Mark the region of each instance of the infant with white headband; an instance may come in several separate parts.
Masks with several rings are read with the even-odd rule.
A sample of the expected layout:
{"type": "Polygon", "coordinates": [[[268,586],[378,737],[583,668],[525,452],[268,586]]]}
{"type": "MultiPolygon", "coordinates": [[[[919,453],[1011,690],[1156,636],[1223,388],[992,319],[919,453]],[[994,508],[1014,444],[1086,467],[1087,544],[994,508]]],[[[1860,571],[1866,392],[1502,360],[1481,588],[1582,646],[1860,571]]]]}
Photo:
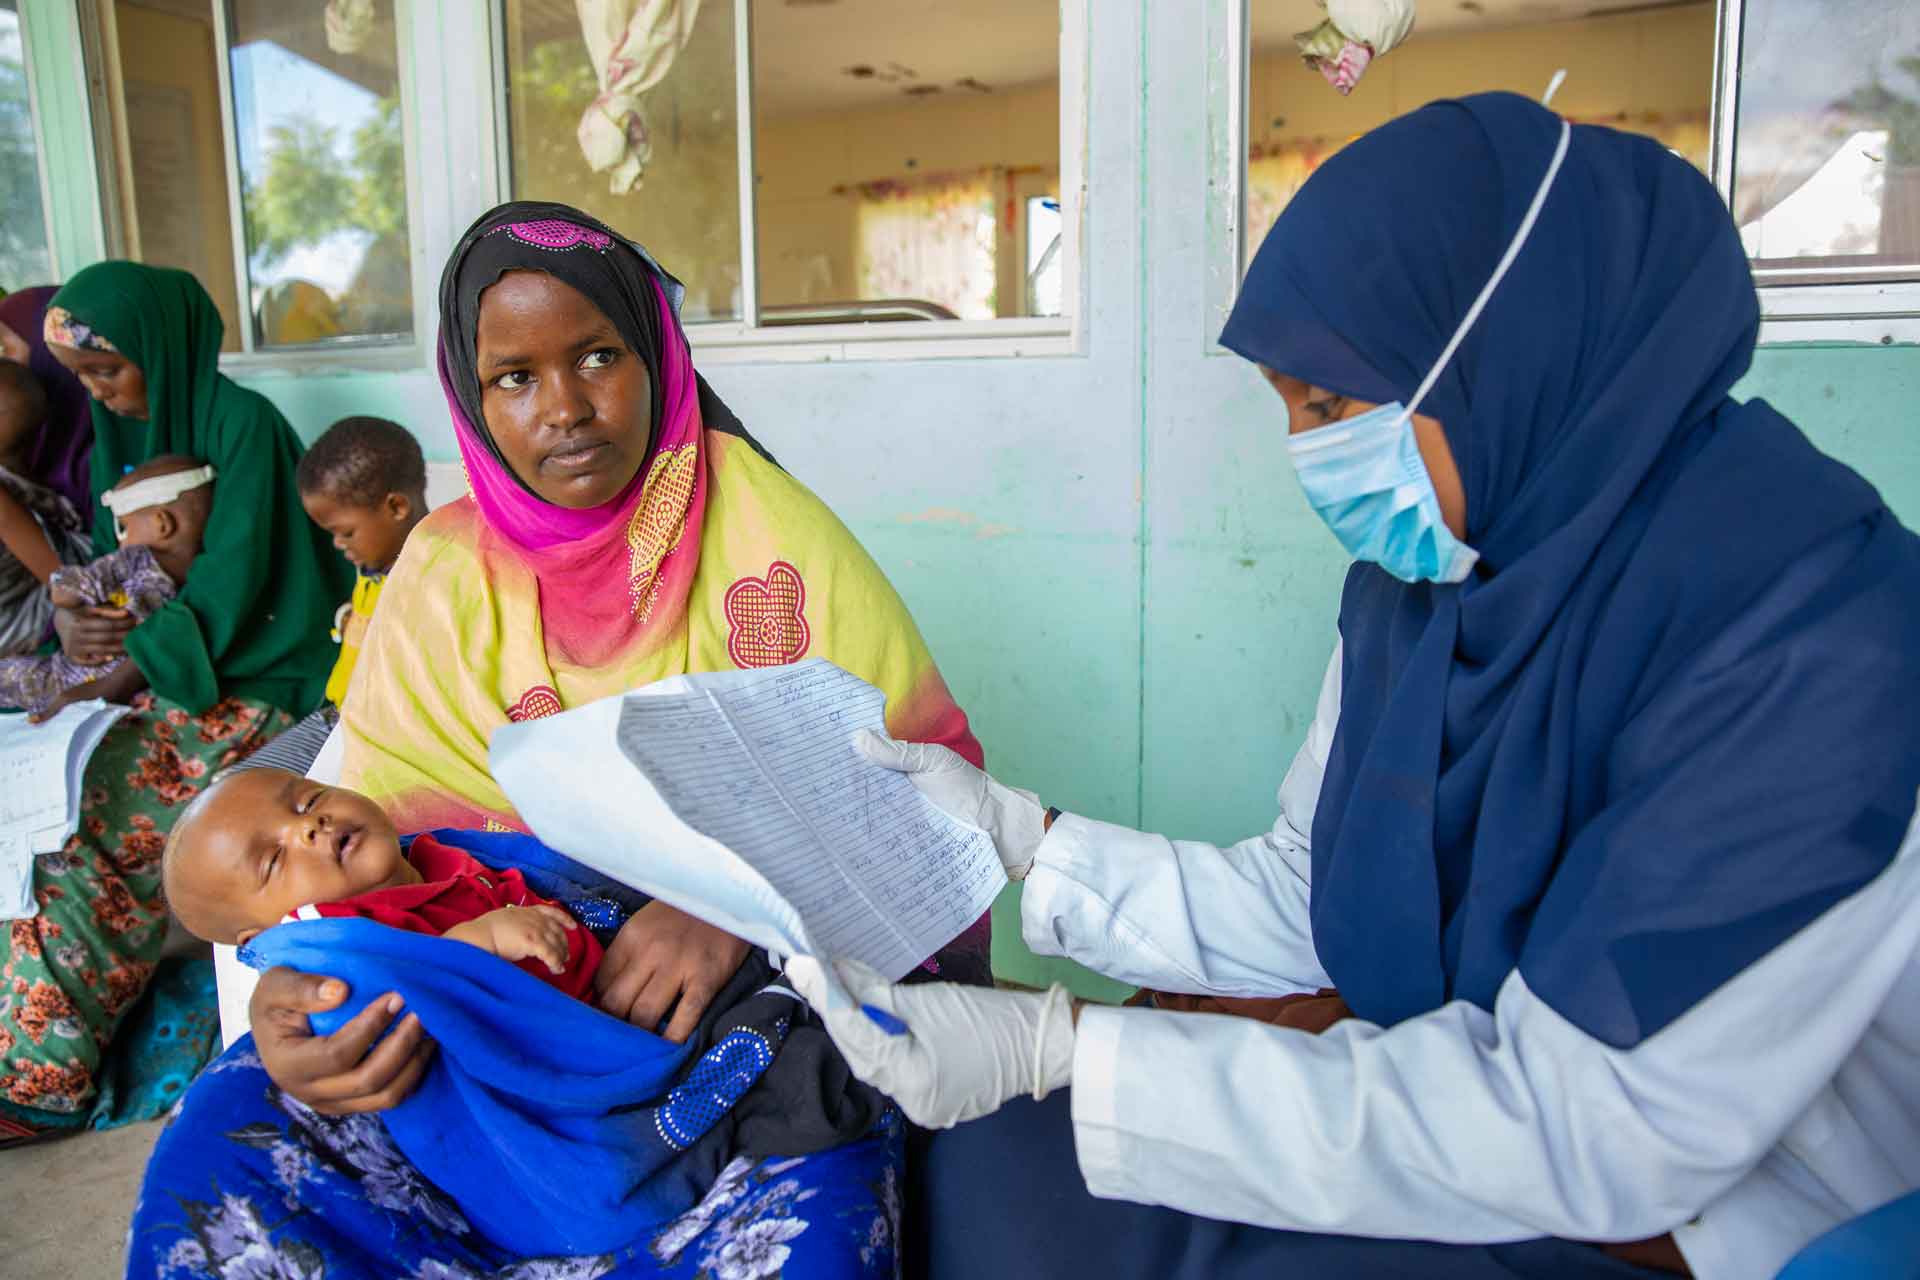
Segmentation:
{"type": "MultiPolygon", "coordinates": [[[[175,597],[201,547],[212,505],[213,466],[183,455],[159,455],[131,470],[100,499],[113,514],[120,548],[83,566],[69,566],[53,572],[47,585],[54,605],[61,608],[92,607],[122,611],[137,624],[175,597]]],[[[0,659],[0,707],[24,708],[37,720],[48,718],[70,702],[99,698],[125,703],[147,685],[134,661],[123,654],[102,661],[84,662],[61,651],[50,655],[0,659]]]]}

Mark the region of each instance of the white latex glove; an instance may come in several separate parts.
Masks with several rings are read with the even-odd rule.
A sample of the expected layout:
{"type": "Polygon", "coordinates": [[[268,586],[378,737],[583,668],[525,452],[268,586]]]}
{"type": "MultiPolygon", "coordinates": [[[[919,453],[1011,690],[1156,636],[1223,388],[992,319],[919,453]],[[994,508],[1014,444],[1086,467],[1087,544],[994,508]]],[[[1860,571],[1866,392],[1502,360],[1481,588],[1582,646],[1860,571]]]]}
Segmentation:
{"type": "Polygon", "coordinates": [[[1032,868],[1036,851],[1046,833],[1045,811],[1035,793],[1003,785],[947,747],[897,741],[864,728],[854,735],[855,749],[869,761],[908,775],[917,790],[948,815],[985,831],[992,839],[1009,880],[1022,880],[1032,868]]]}
{"type": "Polygon", "coordinates": [[[1044,993],[1013,992],[947,983],[894,986],[867,966],[843,960],[831,974],[813,957],[796,957],[786,969],[787,978],[819,1013],[855,1075],[893,1098],[911,1119],[927,1128],[944,1128],[991,1113],[1013,1098],[1026,1093],[1037,1099],[1071,1082],[1075,1030],[1070,996],[1057,984],[1044,993]],[[904,1034],[888,1034],[861,1006],[880,1008],[907,1026],[904,1034]]]}

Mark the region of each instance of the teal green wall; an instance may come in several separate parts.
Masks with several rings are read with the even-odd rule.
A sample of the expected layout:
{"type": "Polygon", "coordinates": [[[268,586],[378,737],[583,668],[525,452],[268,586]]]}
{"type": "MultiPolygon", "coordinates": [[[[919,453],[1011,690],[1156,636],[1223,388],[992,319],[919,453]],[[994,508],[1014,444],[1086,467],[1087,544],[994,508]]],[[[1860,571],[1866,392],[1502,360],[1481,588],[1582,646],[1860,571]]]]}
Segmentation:
{"type": "Polygon", "coordinates": [[[1920,530],[1920,347],[1796,345],[1761,349],[1749,375],[1734,391],[1743,398],[1763,398],[1798,423],[1821,448],[1856,469],[1877,486],[1891,508],[1909,526],[1920,530]]]}
{"type": "MultiPolygon", "coordinates": [[[[1207,296],[1222,257],[1209,223],[1209,34],[1189,6],[1093,0],[1086,163],[1084,351],[1071,357],[795,364],[707,363],[710,380],[784,463],[832,504],[878,558],[908,600],[1000,776],[1075,812],[1179,835],[1229,841],[1270,824],[1278,781],[1304,734],[1334,635],[1334,611],[1345,562],[1291,480],[1277,400],[1246,364],[1214,348],[1218,299],[1207,296]]],[[[1765,396],[1878,485],[1907,522],[1920,525],[1920,347],[1823,347],[1763,349],[1740,394],[1765,396]]],[[[307,437],[347,412],[379,412],[413,426],[435,459],[454,457],[440,390],[424,367],[409,372],[253,373],[243,379],[275,400],[307,437]]],[[[466,103],[453,115],[425,104],[415,140],[434,182],[475,184],[486,150],[458,120],[485,117],[469,100],[484,68],[458,70],[425,40],[415,77],[466,103]]],[[[995,953],[1003,975],[1031,983],[1062,972],[1082,990],[1110,995],[1118,988],[1034,959],[1019,947],[1011,893],[1001,908],[995,953]]],[[[421,224],[427,280],[470,209],[442,210],[421,224]]],[[[53,161],[56,191],[89,187],[90,150],[53,161]]],[[[68,41],[55,0],[27,0],[34,36],[68,41]]],[[[85,102],[70,83],[54,93],[66,138],[85,102]]],[[[99,233],[82,217],[61,243],[72,264],[99,233]]],[[[70,46],[37,50],[34,68],[61,66],[70,46]]],[[[449,0],[417,19],[455,18],[449,0]]]]}

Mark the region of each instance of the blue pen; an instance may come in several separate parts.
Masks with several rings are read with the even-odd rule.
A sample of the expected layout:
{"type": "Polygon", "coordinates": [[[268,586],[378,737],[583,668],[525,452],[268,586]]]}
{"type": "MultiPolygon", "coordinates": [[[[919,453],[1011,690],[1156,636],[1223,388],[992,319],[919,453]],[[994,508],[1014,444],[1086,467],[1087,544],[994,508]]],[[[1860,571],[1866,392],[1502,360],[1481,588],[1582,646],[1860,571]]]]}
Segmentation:
{"type": "Polygon", "coordinates": [[[871,1003],[862,1003],[860,1007],[869,1020],[890,1036],[898,1036],[907,1034],[909,1029],[905,1023],[892,1013],[871,1003]]]}

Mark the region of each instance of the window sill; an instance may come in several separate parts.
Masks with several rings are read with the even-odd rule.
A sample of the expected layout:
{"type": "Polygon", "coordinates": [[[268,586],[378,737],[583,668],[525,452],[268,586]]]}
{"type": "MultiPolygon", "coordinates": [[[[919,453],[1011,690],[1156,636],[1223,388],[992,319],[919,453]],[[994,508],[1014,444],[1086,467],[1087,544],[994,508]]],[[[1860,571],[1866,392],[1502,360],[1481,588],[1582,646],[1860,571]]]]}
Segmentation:
{"type": "Polygon", "coordinates": [[[1920,343],[1920,281],[1789,286],[1762,286],[1759,291],[1762,315],[1760,341],[1763,345],[1796,342],[1844,342],[1883,345],[1920,343]]]}
{"type": "Polygon", "coordinates": [[[292,348],[223,353],[219,362],[221,371],[231,377],[284,376],[368,372],[385,373],[418,371],[428,366],[426,350],[417,342],[337,348],[292,348]]]}
{"type": "Polygon", "coordinates": [[[1080,339],[1071,320],[1051,317],[977,321],[765,327],[733,323],[692,323],[685,326],[691,346],[702,364],[766,363],[816,363],[883,360],[968,359],[1069,356],[1081,353],[1080,339]]]}

